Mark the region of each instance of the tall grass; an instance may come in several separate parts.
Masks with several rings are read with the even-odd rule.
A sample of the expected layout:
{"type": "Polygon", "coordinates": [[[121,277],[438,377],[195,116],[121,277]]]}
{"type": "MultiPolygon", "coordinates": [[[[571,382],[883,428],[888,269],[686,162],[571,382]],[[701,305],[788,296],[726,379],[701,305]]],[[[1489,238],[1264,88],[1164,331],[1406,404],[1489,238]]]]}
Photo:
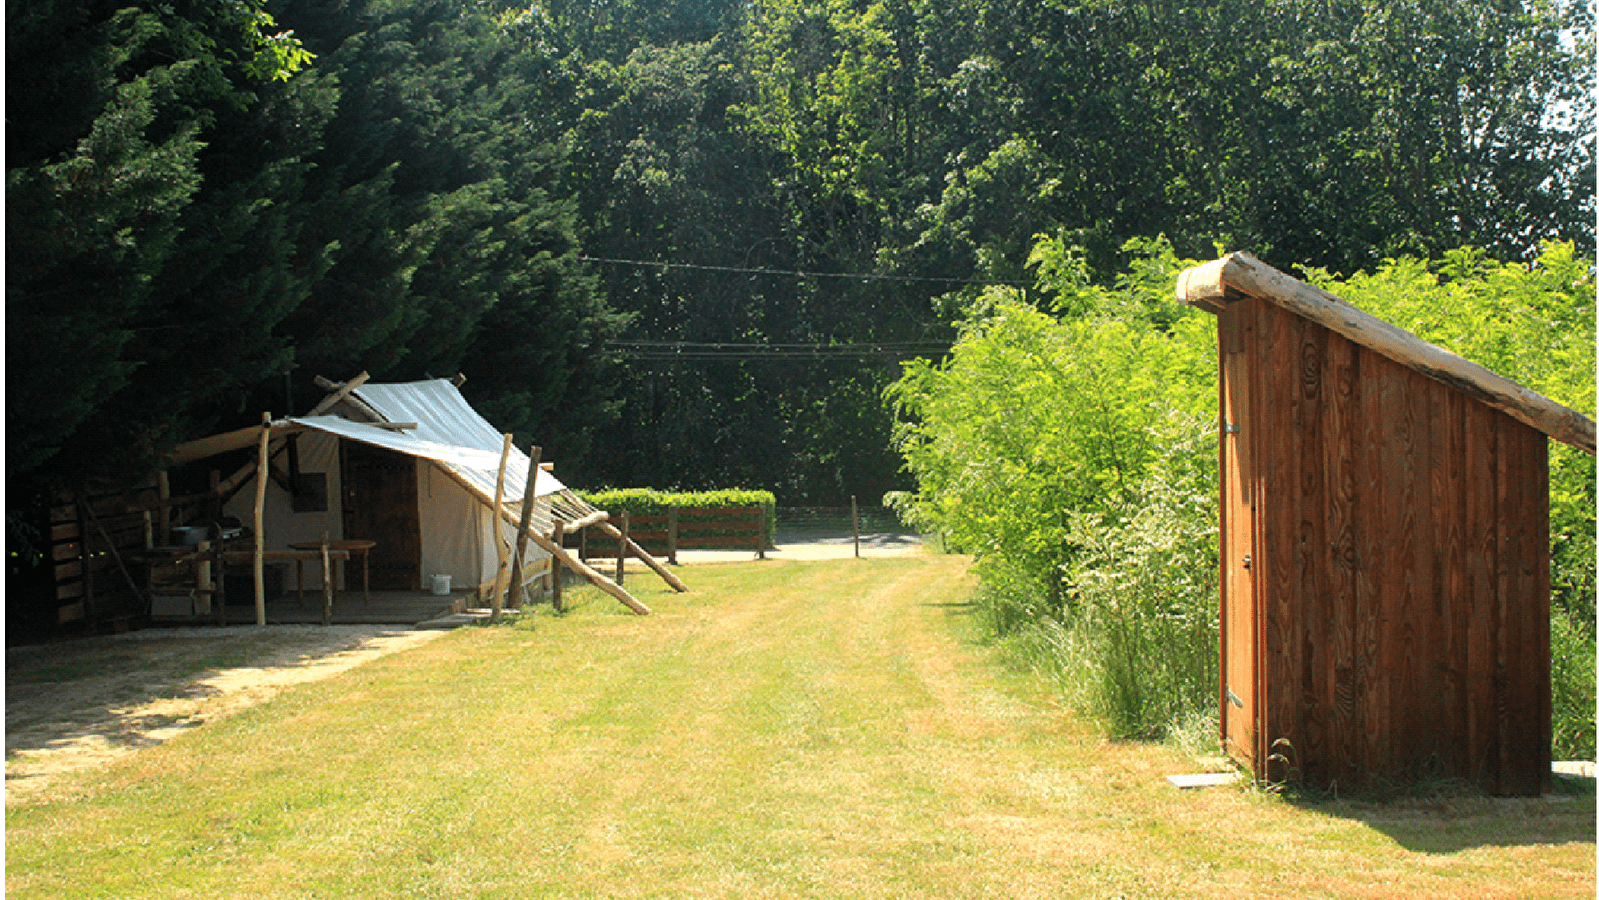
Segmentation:
{"type": "Polygon", "coordinates": [[[1026,665],[1049,675],[1073,704],[1099,718],[1113,737],[1160,738],[1193,733],[1195,721],[1208,721],[1214,712],[1218,674],[1218,580],[1214,435],[1208,424],[1189,421],[1131,493],[1102,512],[1071,512],[1067,523],[1072,552],[1062,568],[1069,598],[1055,614],[1039,616],[1040,601],[1026,599],[1023,579],[985,583],[981,603],[989,624],[1007,635],[1007,644],[1026,665]]]}
{"type": "Polygon", "coordinates": [[[1576,624],[1571,616],[1557,606],[1551,615],[1552,751],[1555,760],[1575,759],[1595,760],[1596,690],[1596,643],[1592,623],[1576,624]]]}

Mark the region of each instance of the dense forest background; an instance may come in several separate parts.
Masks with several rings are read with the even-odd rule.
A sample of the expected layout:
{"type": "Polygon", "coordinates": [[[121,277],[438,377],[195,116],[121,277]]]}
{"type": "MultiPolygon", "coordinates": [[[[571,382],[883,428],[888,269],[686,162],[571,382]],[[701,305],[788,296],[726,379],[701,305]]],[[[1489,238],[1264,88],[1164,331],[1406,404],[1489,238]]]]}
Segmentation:
{"type": "Polygon", "coordinates": [[[986,285],[1035,283],[1028,257],[1040,234],[1062,247],[1070,278],[1106,284],[1129,264],[1128,241],[1162,236],[1185,258],[1247,248],[1279,268],[1306,266],[1349,275],[1392,258],[1476,246],[1498,261],[1532,261],[1544,240],[1569,240],[1589,260],[1594,248],[1592,9],[1587,3],[1459,0],[875,0],[541,0],[530,6],[489,0],[7,0],[7,481],[13,509],[46,485],[146,474],[175,442],[307,408],[320,396],[312,376],[398,380],[466,373],[466,396],[494,423],[542,446],[573,484],[770,488],[784,504],[833,503],[907,486],[882,395],[909,356],[939,356],[986,285]]]}

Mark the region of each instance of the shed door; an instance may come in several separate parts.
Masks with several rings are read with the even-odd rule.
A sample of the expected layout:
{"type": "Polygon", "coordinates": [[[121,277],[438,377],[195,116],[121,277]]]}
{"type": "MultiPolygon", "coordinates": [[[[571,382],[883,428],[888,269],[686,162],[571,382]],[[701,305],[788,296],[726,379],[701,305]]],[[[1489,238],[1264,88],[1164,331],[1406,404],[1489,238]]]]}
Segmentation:
{"type": "Polygon", "coordinates": [[[1223,428],[1220,443],[1221,489],[1221,731],[1226,751],[1259,774],[1263,760],[1257,759],[1259,623],[1255,585],[1255,514],[1251,448],[1255,437],[1252,427],[1246,350],[1252,328],[1251,307],[1260,301],[1232,302],[1218,317],[1220,360],[1220,410],[1223,428]]]}
{"type": "MultiPolygon", "coordinates": [[[[368,554],[371,589],[413,591],[421,588],[421,547],[416,462],[414,457],[351,441],[344,441],[344,537],[351,539],[365,539],[377,542],[368,554]]],[[[360,589],[361,565],[357,558],[345,563],[345,588],[360,589]]]]}

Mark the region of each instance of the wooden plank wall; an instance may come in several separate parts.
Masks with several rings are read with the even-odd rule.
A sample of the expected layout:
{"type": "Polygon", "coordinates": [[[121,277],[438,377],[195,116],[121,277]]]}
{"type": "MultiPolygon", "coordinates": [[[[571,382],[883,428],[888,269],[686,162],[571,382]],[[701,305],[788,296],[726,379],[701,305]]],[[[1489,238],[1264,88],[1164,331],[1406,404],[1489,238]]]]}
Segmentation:
{"type": "MultiPolygon", "coordinates": [[[[109,622],[144,614],[148,605],[142,589],[148,573],[135,555],[145,547],[147,512],[151,529],[159,530],[160,495],[154,482],[127,488],[87,486],[78,491],[60,492],[53,497],[47,513],[48,555],[53,571],[55,625],[83,622],[109,622]]],[[[168,498],[168,516],[171,527],[189,523],[205,514],[205,496],[168,498]]],[[[155,536],[156,543],[166,543],[160,535],[155,536]]]]}
{"type": "Polygon", "coordinates": [[[1294,775],[1313,785],[1361,787],[1433,777],[1470,779],[1494,794],[1534,794],[1549,787],[1550,699],[1549,693],[1547,440],[1542,433],[1391,360],[1265,301],[1233,303],[1255,332],[1249,372],[1256,482],[1255,593],[1262,621],[1261,744],[1285,757],[1273,776],[1294,775]]]}

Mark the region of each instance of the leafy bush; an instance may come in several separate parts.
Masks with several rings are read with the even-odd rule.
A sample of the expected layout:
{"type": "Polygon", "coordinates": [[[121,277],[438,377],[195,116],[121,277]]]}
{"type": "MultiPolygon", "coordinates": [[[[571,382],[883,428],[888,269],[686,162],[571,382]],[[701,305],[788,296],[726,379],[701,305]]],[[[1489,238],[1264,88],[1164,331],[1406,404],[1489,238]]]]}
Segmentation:
{"type": "Polygon", "coordinates": [[[1136,265],[1111,288],[1087,286],[1068,248],[1047,238],[1033,256],[1050,285],[1055,307],[1079,315],[1061,322],[1008,290],[989,290],[969,310],[959,341],[945,364],[912,363],[889,395],[899,416],[896,439],[919,488],[904,504],[911,524],[941,534],[950,546],[973,553],[984,587],[978,601],[981,617],[1032,666],[1046,671],[1117,735],[1161,735],[1175,720],[1190,720],[1215,703],[1217,595],[1214,318],[1172,300],[1174,276],[1184,265],[1163,241],[1140,242],[1136,265]]]}

